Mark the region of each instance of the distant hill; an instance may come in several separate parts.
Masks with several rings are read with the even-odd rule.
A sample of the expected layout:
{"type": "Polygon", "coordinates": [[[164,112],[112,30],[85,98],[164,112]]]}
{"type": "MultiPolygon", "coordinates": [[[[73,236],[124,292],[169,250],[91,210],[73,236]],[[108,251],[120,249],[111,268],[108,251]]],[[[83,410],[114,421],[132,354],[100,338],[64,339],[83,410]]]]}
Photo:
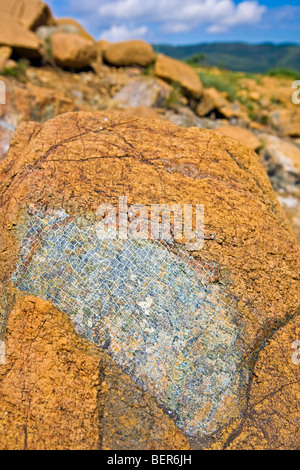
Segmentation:
{"type": "Polygon", "coordinates": [[[201,54],[205,54],[205,59],[200,61],[202,65],[211,65],[229,69],[235,71],[242,71],[252,73],[265,73],[272,69],[291,69],[300,71],[300,45],[290,44],[286,44],[276,45],[269,43],[257,45],[252,45],[241,43],[215,43],[211,44],[205,44],[182,46],[156,45],[154,47],[157,52],[161,52],[174,58],[182,60],[190,59],[194,56],[201,54]]]}

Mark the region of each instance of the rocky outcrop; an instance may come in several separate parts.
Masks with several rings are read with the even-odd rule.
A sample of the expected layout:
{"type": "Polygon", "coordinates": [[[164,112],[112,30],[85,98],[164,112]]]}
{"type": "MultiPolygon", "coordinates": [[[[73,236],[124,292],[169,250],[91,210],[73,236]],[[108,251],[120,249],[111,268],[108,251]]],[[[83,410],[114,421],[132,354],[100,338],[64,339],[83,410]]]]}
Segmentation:
{"type": "MultiPolygon", "coordinates": [[[[269,337],[282,332],[299,311],[299,248],[257,155],[235,141],[207,130],[183,129],[165,122],[145,120],[119,113],[68,113],[42,124],[22,124],[17,131],[8,155],[0,168],[0,297],[2,332],[7,351],[6,363],[1,368],[1,431],[5,448],[18,448],[185,449],[189,447],[222,448],[240,437],[239,446],[247,448],[247,441],[243,441],[250,398],[259,403],[261,416],[278,411],[278,402],[260,400],[269,388],[253,389],[253,371],[258,355],[270,357],[277,368],[276,383],[280,388],[286,384],[285,370],[280,368],[281,359],[267,349],[269,337]],[[119,197],[126,195],[129,204],[143,204],[148,210],[152,204],[205,204],[204,247],[188,251],[184,238],[165,244],[157,240],[112,239],[103,241],[97,237],[97,209],[100,204],[112,204],[120,217],[119,197]],[[82,396],[88,401],[82,406],[82,396]]],[[[277,428],[268,425],[268,447],[277,440],[277,428]]],[[[297,405],[296,387],[290,387],[290,414],[297,405]]],[[[286,436],[293,433],[295,424],[285,421],[286,436]]]]}
{"type": "Polygon", "coordinates": [[[22,121],[35,121],[42,122],[48,119],[52,119],[58,115],[67,112],[74,111],[78,108],[60,92],[28,84],[23,84],[19,83],[14,79],[7,77],[1,77],[5,84],[6,90],[6,105],[1,105],[0,110],[0,133],[1,137],[0,144],[0,162],[6,155],[15,129],[22,121]]]}
{"type": "Polygon", "coordinates": [[[18,54],[24,57],[34,58],[41,57],[42,51],[42,45],[39,39],[36,34],[28,30],[21,24],[16,20],[4,14],[0,16],[0,46],[6,46],[10,47],[15,50],[18,54]]]}
{"type": "Polygon", "coordinates": [[[84,68],[91,64],[97,55],[95,44],[91,41],[84,38],[79,35],[71,33],[55,32],[57,33],[52,34],[50,39],[51,55],[57,64],[63,67],[69,68],[80,69],[84,68]]]}
{"type": "Polygon", "coordinates": [[[18,22],[27,29],[35,31],[39,26],[44,25],[50,25],[55,24],[52,14],[48,6],[43,2],[39,0],[0,0],[0,13],[9,16],[13,20],[18,22]]]}
{"type": "Polygon", "coordinates": [[[203,90],[202,84],[196,72],[188,65],[184,63],[166,56],[162,54],[159,54],[155,63],[155,67],[154,72],[156,76],[165,80],[172,83],[176,83],[180,85],[188,94],[195,98],[200,98],[202,94],[203,90]]]}
{"type": "Polygon", "coordinates": [[[106,62],[112,65],[117,66],[131,66],[135,65],[139,66],[144,67],[153,63],[155,59],[155,55],[153,49],[151,45],[143,41],[137,40],[131,40],[129,41],[107,44],[103,53],[104,58],[106,62]]]}

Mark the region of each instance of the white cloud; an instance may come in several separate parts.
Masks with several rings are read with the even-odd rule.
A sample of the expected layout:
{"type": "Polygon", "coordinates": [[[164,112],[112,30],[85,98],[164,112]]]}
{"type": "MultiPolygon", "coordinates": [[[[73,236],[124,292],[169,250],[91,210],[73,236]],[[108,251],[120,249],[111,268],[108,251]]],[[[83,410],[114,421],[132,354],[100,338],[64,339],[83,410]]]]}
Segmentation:
{"type": "Polygon", "coordinates": [[[117,40],[135,37],[146,37],[152,41],[156,35],[160,36],[170,34],[186,33],[200,27],[208,33],[219,33],[227,31],[238,26],[259,23],[267,8],[259,3],[264,0],[242,0],[237,4],[232,0],[85,0],[81,3],[76,0],[68,0],[69,9],[74,12],[77,18],[101,32],[101,36],[117,40]]]}
{"type": "Polygon", "coordinates": [[[225,30],[229,29],[231,27],[244,24],[254,24],[260,21],[263,14],[266,10],[266,7],[260,5],[256,2],[250,1],[244,1],[236,6],[234,10],[232,15],[223,17],[219,21],[214,23],[209,29],[211,30],[219,28],[225,30]]]}
{"type": "Polygon", "coordinates": [[[190,31],[201,25],[205,25],[207,32],[211,33],[222,32],[239,25],[259,23],[266,8],[255,0],[251,1],[243,1],[237,5],[231,0],[184,0],[151,0],[151,2],[144,0],[104,0],[98,8],[98,12],[101,18],[113,20],[115,24],[119,21],[123,24],[123,22],[128,20],[137,22],[141,21],[149,23],[158,23],[162,31],[173,33],[177,33],[190,31]]]}
{"type": "Polygon", "coordinates": [[[129,28],[125,25],[118,25],[120,26],[113,25],[111,28],[106,30],[101,34],[101,38],[105,39],[111,42],[115,42],[127,40],[132,39],[138,39],[142,38],[147,34],[148,30],[147,26],[143,26],[136,28],[129,28]]]}

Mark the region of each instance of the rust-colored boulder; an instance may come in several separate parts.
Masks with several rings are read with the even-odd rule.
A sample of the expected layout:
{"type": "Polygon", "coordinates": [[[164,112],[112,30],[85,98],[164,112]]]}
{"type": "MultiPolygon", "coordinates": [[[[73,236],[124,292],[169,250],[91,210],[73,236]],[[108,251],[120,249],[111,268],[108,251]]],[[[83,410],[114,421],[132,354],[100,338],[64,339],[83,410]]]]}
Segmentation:
{"type": "MultiPolygon", "coordinates": [[[[283,427],[285,448],[295,448],[295,423],[286,419],[287,413],[297,416],[298,388],[291,383],[282,421],[280,401],[273,396],[286,385],[284,372],[296,369],[281,367],[282,358],[268,340],[276,335],[290,341],[295,331],[286,332],[289,322],[299,314],[300,296],[299,278],[300,252],[294,236],[256,153],[231,139],[211,131],[194,128],[184,129],[163,121],[138,118],[121,113],[66,113],[45,123],[23,123],[17,130],[8,155],[0,167],[0,286],[1,338],[8,354],[1,368],[0,432],[2,448],[169,449],[212,448],[260,446],[275,447],[278,442],[278,422],[283,427]],[[129,206],[143,204],[149,213],[152,204],[178,205],[183,210],[185,204],[205,204],[204,245],[188,249],[185,234],[174,243],[152,239],[99,238],[99,205],[111,204],[121,225],[120,197],[126,196],[129,206]],[[264,441],[244,439],[250,407],[254,405],[259,413],[258,434],[261,422],[267,434],[264,441]],[[253,381],[253,372],[264,379],[264,384],[253,381]],[[265,417],[278,413],[275,423],[265,417]],[[85,395],[87,407],[80,402],[85,395]]],[[[133,208],[128,207],[129,227],[134,219],[133,208]]]]}
{"type": "Polygon", "coordinates": [[[270,124],[280,132],[283,136],[300,137],[300,105],[293,105],[286,109],[278,109],[273,111],[270,115],[270,124]]]}
{"type": "Polygon", "coordinates": [[[178,84],[190,95],[195,98],[200,98],[203,91],[203,87],[201,82],[196,72],[188,65],[180,61],[173,59],[162,54],[159,54],[155,63],[155,67],[154,72],[156,76],[161,78],[169,82],[178,84]]]}
{"type": "Polygon", "coordinates": [[[96,57],[96,48],[94,42],[86,39],[77,34],[58,32],[52,35],[50,40],[51,50],[51,55],[58,65],[63,67],[79,69],[86,67],[91,64],[96,57]]]}
{"type": "Polygon", "coordinates": [[[235,139],[245,146],[255,150],[259,149],[262,145],[261,141],[257,136],[247,129],[236,126],[222,126],[217,129],[217,132],[221,134],[235,139]]]}
{"type": "Polygon", "coordinates": [[[33,30],[33,31],[42,25],[49,25],[54,24],[54,20],[51,12],[48,6],[43,2],[39,0],[0,0],[0,15],[4,14],[12,18],[17,21],[21,24],[27,29],[33,30]]]}
{"type": "Polygon", "coordinates": [[[0,15],[0,46],[7,46],[12,48],[19,54],[24,57],[41,57],[42,46],[40,40],[36,34],[28,30],[23,26],[18,21],[13,18],[3,14],[4,15],[0,15]]]}
{"type": "Polygon", "coordinates": [[[220,118],[226,119],[237,118],[241,118],[245,121],[248,121],[248,118],[245,112],[242,111],[240,105],[237,105],[230,102],[217,90],[214,88],[207,88],[209,89],[204,89],[203,94],[199,103],[196,110],[197,114],[201,117],[207,116],[213,114],[220,118]]]}
{"type": "Polygon", "coordinates": [[[105,61],[112,65],[119,66],[130,66],[137,65],[143,67],[153,63],[155,59],[155,54],[151,45],[143,41],[139,40],[131,40],[129,41],[107,44],[107,46],[103,52],[103,54],[105,61]]]}

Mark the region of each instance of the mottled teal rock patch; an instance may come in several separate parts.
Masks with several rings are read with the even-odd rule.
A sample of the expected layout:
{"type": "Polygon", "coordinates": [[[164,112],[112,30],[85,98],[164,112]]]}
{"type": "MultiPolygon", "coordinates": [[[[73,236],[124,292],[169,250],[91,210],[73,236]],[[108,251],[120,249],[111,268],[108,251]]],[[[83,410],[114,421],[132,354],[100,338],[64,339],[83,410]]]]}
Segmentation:
{"type": "Polygon", "coordinates": [[[185,257],[177,255],[160,242],[128,240],[112,240],[102,241],[97,238],[95,224],[88,224],[80,228],[74,219],[63,211],[34,212],[20,251],[19,258],[12,280],[18,288],[49,301],[70,316],[78,334],[105,349],[123,371],[130,375],[139,386],[153,395],[160,406],[170,413],[178,426],[189,436],[210,435],[227,423],[240,416],[242,405],[241,395],[247,380],[247,374],[241,364],[242,355],[239,340],[239,330],[235,322],[235,313],[225,300],[223,289],[220,284],[209,284],[204,274],[195,270],[185,257]]]}

